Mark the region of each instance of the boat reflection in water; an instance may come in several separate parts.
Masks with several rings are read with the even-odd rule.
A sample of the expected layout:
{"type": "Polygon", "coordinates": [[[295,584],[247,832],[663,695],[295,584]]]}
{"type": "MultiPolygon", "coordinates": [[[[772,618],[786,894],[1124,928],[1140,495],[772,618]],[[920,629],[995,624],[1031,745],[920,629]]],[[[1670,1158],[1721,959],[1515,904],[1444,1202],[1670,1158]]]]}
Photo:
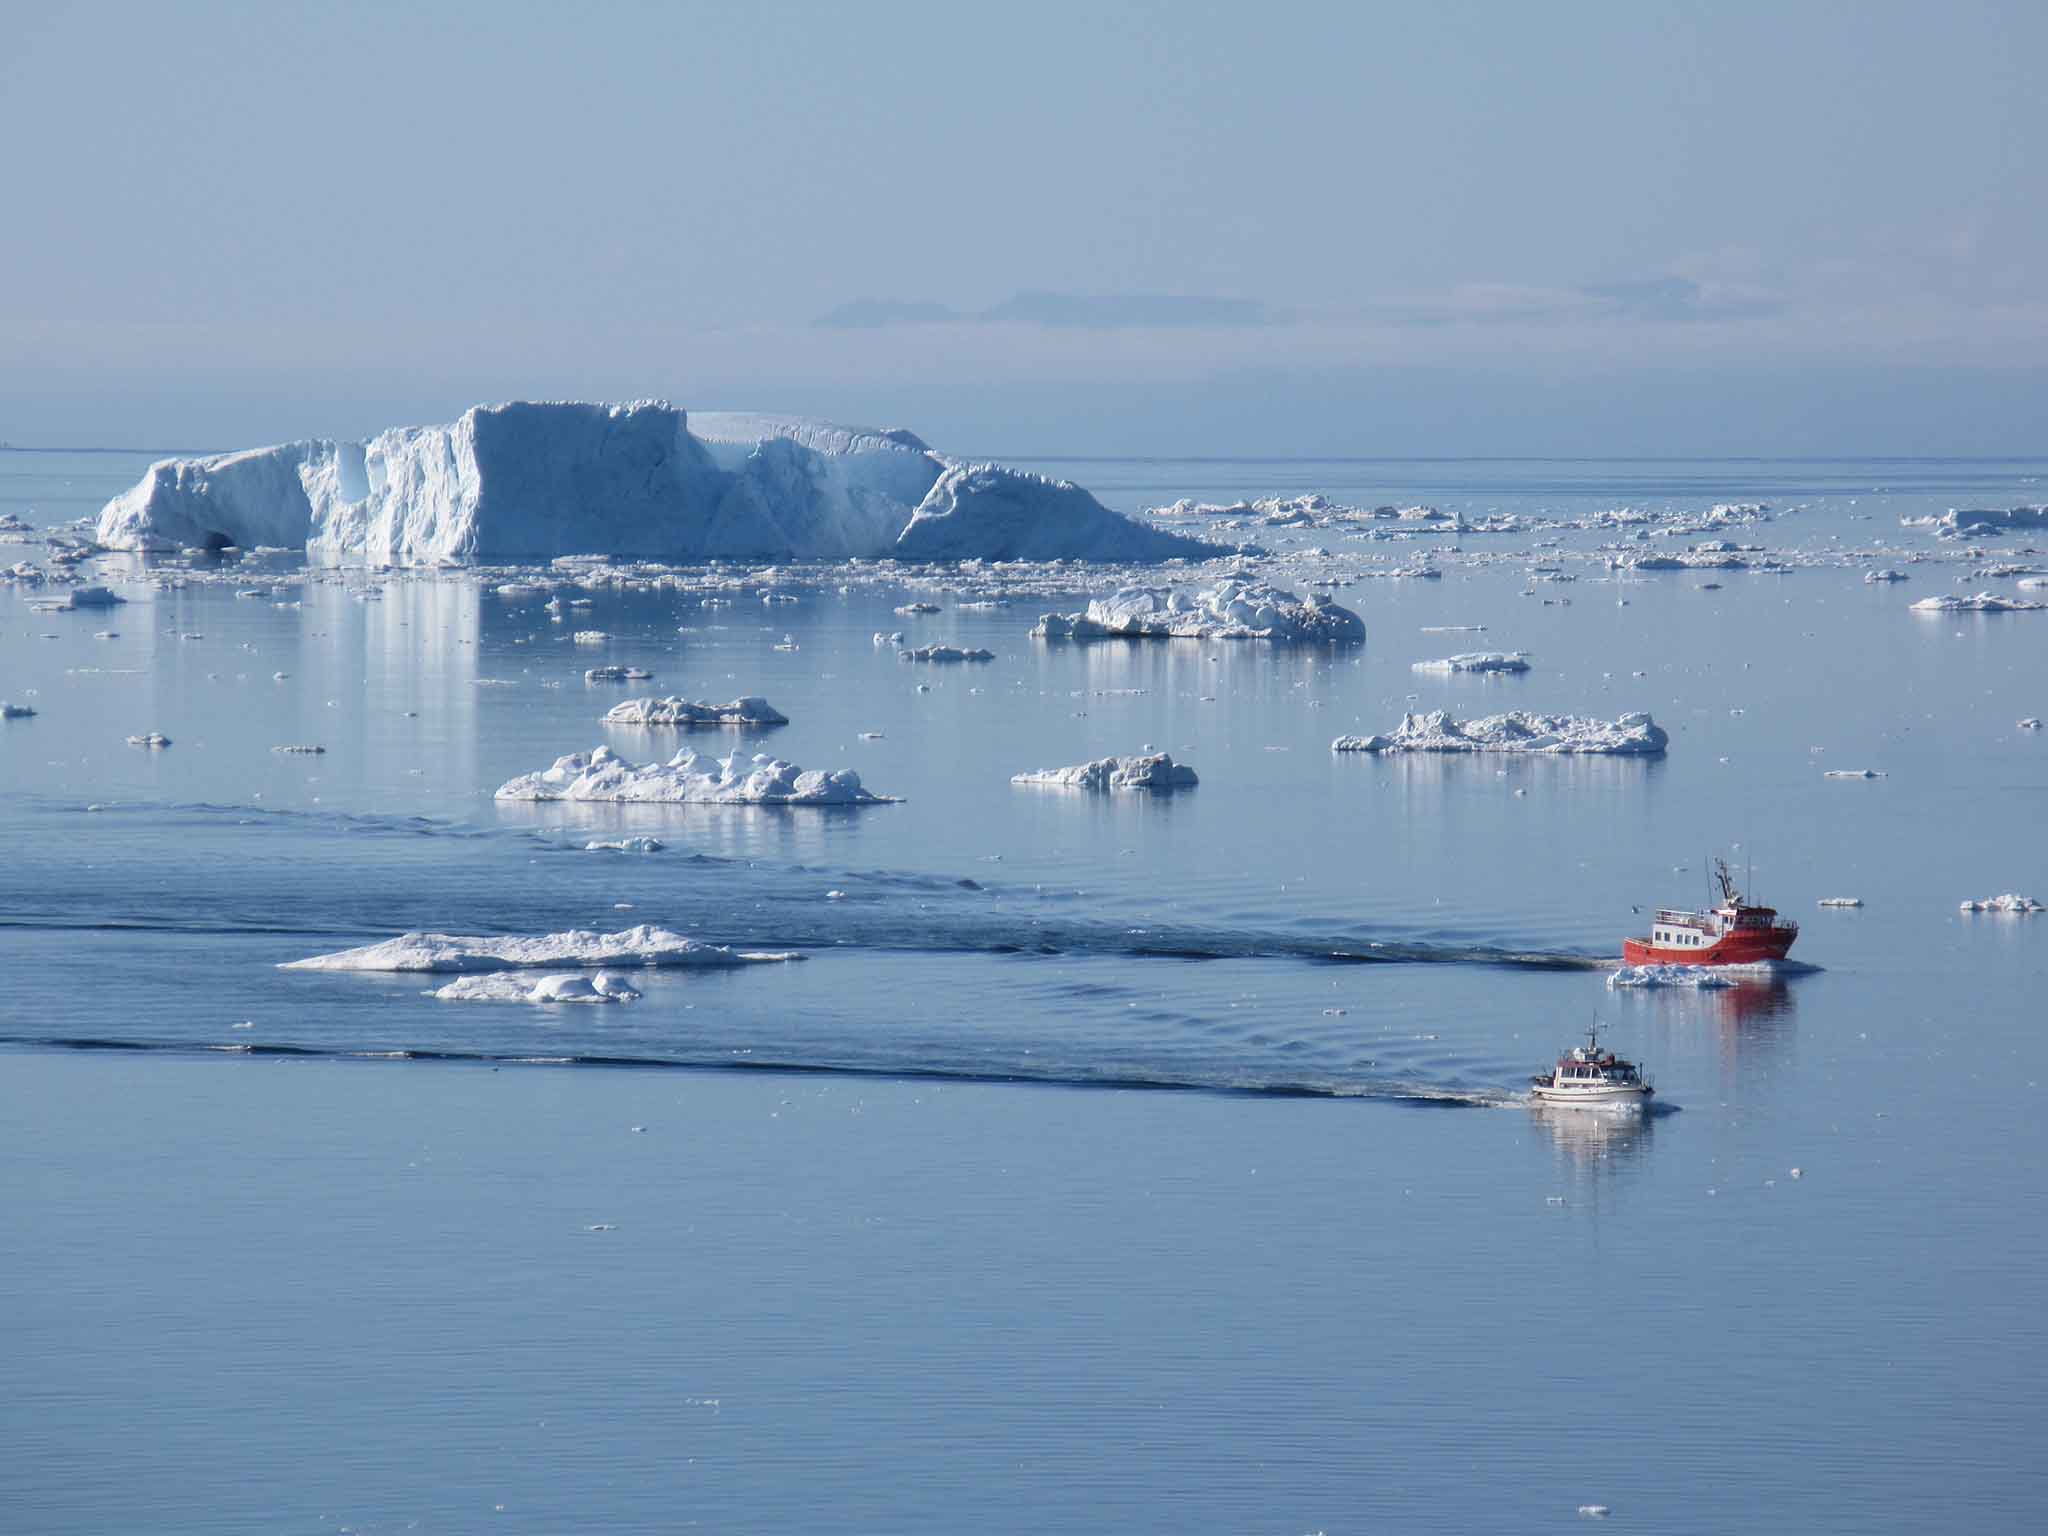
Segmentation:
{"type": "Polygon", "coordinates": [[[1654,1139],[1656,1125],[1664,1116],[1660,1113],[1621,1113],[1588,1111],[1572,1106],[1547,1105],[1539,1101],[1531,1103],[1529,1118],[1540,1134],[1547,1134],[1563,1161],[1582,1173],[1594,1176],[1619,1172],[1646,1155],[1654,1139]]]}

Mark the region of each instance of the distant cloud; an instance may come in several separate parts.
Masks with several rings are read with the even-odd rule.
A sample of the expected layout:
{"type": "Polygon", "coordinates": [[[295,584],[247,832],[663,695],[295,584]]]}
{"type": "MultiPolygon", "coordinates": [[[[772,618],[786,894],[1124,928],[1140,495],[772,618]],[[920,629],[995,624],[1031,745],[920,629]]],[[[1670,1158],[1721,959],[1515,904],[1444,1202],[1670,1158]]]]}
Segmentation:
{"type": "Polygon", "coordinates": [[[1775,294],[1759,287],[1719,282],[1703,283],[1684,276],[1661,276],[1604,284],[1557,288],[1478,284],[1370,307],[1373,316],[1401,324],[1431,326],[1455,325],[1591,323],[1654,324],[1724,321],[1779,313],[1785,306],[1775,294]]]}
{"type": "Polygon", "coordinates": [[[980,311],[957,311],[930,301],[862,300],[840,305],[812,322],[824,328],[867,328],[924,324],[988,325],[1015,324],[1099,330],[1262,326],[1277,323],[1278,317],[1259,301],[1219,297],[1140,294],[1086,295],[1033,290],[1021,291],[1001,303],[980,311]]]}

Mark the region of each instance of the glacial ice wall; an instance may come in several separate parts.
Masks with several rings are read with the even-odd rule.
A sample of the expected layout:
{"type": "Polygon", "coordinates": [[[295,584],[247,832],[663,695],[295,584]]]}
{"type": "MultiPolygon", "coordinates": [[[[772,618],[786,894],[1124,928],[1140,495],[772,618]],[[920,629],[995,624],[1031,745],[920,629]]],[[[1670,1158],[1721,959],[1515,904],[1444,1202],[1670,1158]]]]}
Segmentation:
{"type": "Polygon", "coordinates": [[[108,548],[150,550],[222,546],[303,548],[314,562],[402,566],[516,562],[582,554],[673,560],[899,558],[1145,561],[1219,554],[1216,547],[1153,529],[1111,512],[1080,487],[996,466],[955,464],[912,435],[740,412],[688,414],[661,401],[621,405],[520,402],[473,408],[451,425],[392,428],[364,442],[314,440],[209,457],[161,461],[101,512],[96,537],[108,548]]]}

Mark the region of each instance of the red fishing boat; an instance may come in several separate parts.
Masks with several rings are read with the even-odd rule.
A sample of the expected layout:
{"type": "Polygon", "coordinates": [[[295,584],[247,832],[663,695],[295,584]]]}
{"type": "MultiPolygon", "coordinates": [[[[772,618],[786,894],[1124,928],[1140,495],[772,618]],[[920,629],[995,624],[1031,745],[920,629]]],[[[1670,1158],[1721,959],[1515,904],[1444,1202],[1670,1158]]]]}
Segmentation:
{"type": "Polygon", "coordinates": [[[1624,940],[1624,963],[1631,966],[1657,964],[1735,965],[1784,959],[1798,934],[1798,923],[1780,918],[1774,909],[1746,902],[1723,859],[1714,860],[1714,875],[1723,897],[1720,904],[1705,912],[1661,908],[1656,911],[1650,935],[1624,940]]]}

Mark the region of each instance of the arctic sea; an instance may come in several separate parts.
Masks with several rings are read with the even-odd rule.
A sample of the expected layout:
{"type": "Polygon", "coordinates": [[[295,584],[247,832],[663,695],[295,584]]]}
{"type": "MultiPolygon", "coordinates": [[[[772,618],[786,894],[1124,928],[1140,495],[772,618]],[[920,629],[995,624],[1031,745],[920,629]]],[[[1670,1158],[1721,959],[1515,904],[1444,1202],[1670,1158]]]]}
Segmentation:
{"type": "MultiPolygon", "coordinates": [[[[6,1166],[0,1527],[10,1532],[1545,1531],[1593,1519],[1641,1531],[2035,1531],[2048,1516],[2048,1206],[2044,1186],[2048,916],[1960,913],[1962,899],[2048,891],[2048,731],[2048,613],[1913,613],[1917,598],[2018,588],[2043,551],[1941,542],[1900,518],[2043,501],[2048,462],[1205,462],[1043,461],[1120,509],[1298,493],[1546,521],[1541,531],[1352,542],[1327,528],[1244,527],[1281,585],[1314,573],[1366,621],[1364,647],[1035,642],[1032,619],[1090,594],[961,597],[958,573],[733,572],[721,599],[599,587],[499,595],[507,575],[310,572],[288,557],[89,561],[122,607],[41,612],[64,589],[0,586],[0,696],[37,712],[0,723],[0,1147],[6,1166]],[[434,1000],[428,977],[279,971],[278,964],[406,931],[528,935],[646,923],[803,959],[724,972],[633,972],[642,1001],[581,1009],[434,1000]],[[500,783],[601,743],[633,761],[736,747],[859,774],[900,803],[849,810],[496,803],[500,783]],[[1693,903],[1716,853],[1804,930],[1793,955],[1817,970],[1717,990],[1611,991],[1603,966],[1654,903],[1693,903]],[[1430,708],[1653,715],[1671,734],[1662,759],[1371,758],[1329,746],[1430,708]],[[1628,506],[1667,520],[1724,502],[1772,509],[1723,535],[1778,570],[1610,571],[1614,530],[1555,526],[1628,506]],[[1645,1121],[1530,1111],[1526,1080],[1597,1017],[1668,1107],[1645,1121]],[[1013,787],[1011,774],[1150,747],[1195,767],[1200,787],[1161,797],[1013,787]],[[642,693],[768,697],[787,727],[682,733],[601,726],[610,704],[642,693]],[[1476,648],[1529,651],[1525,675],[1435,677],[1413,663],[1476,648]],[[918,665],[874,636],[990,649],[990,663],[918,665]],[[650,683],[586,684],[600,662],[646,668],[650,683]]],[[[142,472],[144,455],[2,453],[0,508],[44,530],[90,514],[142,472]]]]}

